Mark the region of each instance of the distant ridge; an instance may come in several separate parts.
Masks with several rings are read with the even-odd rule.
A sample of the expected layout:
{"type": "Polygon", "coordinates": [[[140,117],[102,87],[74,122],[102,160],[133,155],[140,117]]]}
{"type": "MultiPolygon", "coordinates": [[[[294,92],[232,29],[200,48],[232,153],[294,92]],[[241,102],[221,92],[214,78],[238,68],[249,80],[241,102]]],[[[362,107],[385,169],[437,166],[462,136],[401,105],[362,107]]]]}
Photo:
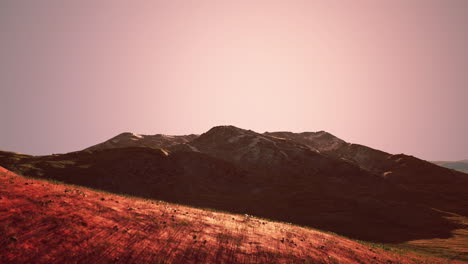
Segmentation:
{"type": "Polygon", "coordinates": [[[433,161],[433,163],[438,165],[444,167],[468,173],[468,158],[467,160],[453,161],[433,161]]]}
{"type": "Polygon", "coordinates": [[[145,147],[162,148],[166,148],[174,145],[179,144],[185,143],[190,141],[197,137],[197,135],[191,134],[192,135],[174,136],[161,134],[151,135],[147,135],[137,134],[129,132],[125,132],[118,135],[106,141],[90,147],[86,148],[85,151],[94,151],[99,150],[116,148],[135,147],[145,147]]]}

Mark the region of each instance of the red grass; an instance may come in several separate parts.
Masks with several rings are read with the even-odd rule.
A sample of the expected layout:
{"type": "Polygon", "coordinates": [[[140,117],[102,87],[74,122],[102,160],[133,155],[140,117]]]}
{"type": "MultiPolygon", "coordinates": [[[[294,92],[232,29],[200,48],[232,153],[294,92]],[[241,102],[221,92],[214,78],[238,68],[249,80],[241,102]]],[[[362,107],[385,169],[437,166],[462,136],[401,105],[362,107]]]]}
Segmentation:
{"type": "Polygon", "coordinates": [[[423,257],[410,252],[398,253],[372,247],[338,236],[287,224],[269,221],[253,217],[216,212],[161,202],[119,196],[74,186],[55,184],[40,180],[24,178],[0,167],[0,263],[205,263],[447,263],[443,259],[423,257]]]}

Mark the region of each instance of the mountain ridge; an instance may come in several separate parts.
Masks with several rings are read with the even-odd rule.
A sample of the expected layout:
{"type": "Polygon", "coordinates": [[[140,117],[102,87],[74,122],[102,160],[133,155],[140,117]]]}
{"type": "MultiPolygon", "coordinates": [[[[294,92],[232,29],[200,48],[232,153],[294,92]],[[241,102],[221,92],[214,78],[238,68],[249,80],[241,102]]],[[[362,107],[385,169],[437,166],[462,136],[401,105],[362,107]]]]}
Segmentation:
{"type": "Polygon", "coordinates": [[[451,169],[457,170],[466,173],[468,173],[468,159],[464,160],[454,161],[432,161],[432,163],[437,164],[437,165],[451,169]]]}

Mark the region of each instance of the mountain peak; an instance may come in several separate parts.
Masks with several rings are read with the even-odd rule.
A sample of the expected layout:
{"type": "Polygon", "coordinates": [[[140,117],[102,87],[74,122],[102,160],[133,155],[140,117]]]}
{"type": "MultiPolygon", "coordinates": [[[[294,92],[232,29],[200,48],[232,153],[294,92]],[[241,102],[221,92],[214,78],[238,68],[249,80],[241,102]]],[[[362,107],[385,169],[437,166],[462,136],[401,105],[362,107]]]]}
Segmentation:
{"type": "Polygon", "coordinates": [[[322,130],[317,132],[307,132],[297,133],[282,131],[284,132],[266,132],[265,135],[273,136],[281,138],[292,139],[290,140],[296,141],[309,147],[314,150],[320,151],[326,151],[335,150],[346,143],[345,141],[335,136],[328,132],[322,130]]]}
{"type": "Polygon", "coordinates": [[[242,129],[231,125],[224,125],[222,126],[216,126],[212,128],[208,131],[204,133],[199,137],[201,138],[205,138],[209,137],[209,138],[213,137],[221,139],[231,138],[230,137],[243,135],[255,133],[253,131],[249,130],[242,129]]]}
{"type": "Polygon", "coordinates": [[[131,137],[139,138],[143,138],[145,135],[133,133],[131,132],[124,132],[114,137],[115,138],[133,138],[131,137]]]}
{"type": "Polygon", "coordinates": [[[115,138],[122,137],[126,137],[131,136],[134,134],[131,132],[123,132],[114,137],[115,138]]]}
{"type": "Polygon", "coordinates": [[[250,131],[248,130],[242,129],[232,125],[219,125],[221,126],[216,126],[210,129],[207,133],[212,132],[219,132],[234,131],[239,132],[246,131],[250,131]]]}

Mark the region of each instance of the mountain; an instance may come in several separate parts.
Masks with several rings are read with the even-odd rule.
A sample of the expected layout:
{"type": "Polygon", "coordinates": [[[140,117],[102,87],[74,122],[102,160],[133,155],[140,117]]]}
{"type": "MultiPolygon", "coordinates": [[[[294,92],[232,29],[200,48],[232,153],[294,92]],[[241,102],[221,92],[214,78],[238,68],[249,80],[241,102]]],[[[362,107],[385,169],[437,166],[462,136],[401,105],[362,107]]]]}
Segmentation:
{"type": "Polygon", "coordinates": [[[365,170],[379,175],[390,181],[401,183],[414,182],[437,183],[454,183],[465,178],[464,174],[451,171],[426,161],[415,158],[415,157],[402,154],[394,155],[362,145],[356,144],[348,143],[326,132],[315,132],[300,133],[280,132],[264,133],[267,135],[283,138],[302,143],[312,149],[324,154],[349,161],[365,170]],[[416,167],[420,170],[415,171],[416,167]]]}
{"type": "Polygon", "coordinates": [[[457,170],[463,172],[468,173],[468,160],[462,160],[458,161],[433,161],[433,163],[438,165],[444,167],[451,169],[457,170]]]}
{"type": "MultiPolygon", "coordinates": [[[[359,243],[346,238],[316,230],[244,215],[232,214],[199,209],[153,200],[147,200],[121,196],[75,186],[53,183],[42,180],[26,178],[0,167],[0,263],[365,263],[400,263],[404,264],[423,263],[431,264],[446,263],[446,259],[425,256],[380,245],[359,243]]],[[[462,263],[457,260],[450,263],[462,263]]]]}
{"type": "Polygon", "coordinates": [[[316,133],[310,132],[302,133],[280,132],[264,133],[268,135],[299,142],[307,146],[311,149],[332,157],[350,162],[371,173],[378,175],[387,181],[395,184],[404,189],[412,192],[419,203],[425,203],[429,206],[437,205],[438,209],[457,213],[468,217],[468,193],[466,189],[468,185],[468,175],[463,173],[444,168],[427,161],[403,154],[394,155],[362,145],[356,144],[348,143],[326,132],[321,131],[316,133]]]}
{"type": "MultiPolygon", "coordinates": [[[[203,207],[217,207],[232,208],[232,196],[236,196],[248,185],[245,181],[246,173],[233,165],[222,160],[212,158],[205,154],[193,152],[182,152],[170,155],[162,149],[135,147],[98,150],[91,152],[86,151],[57,155],[35,157],[8,152],[0,153],[0,162],[13,171],[29,176],[40,178],[47,178],[108,191],[138,196],[146,198],[156,198],[172,202],[183,203],[189,201],[191,205],[203,207]],[[230,200],[225,201],[224,196],[228,196],[230,200]]],[[[244,205],[240,199],[236,199],[236,206],[244,205]]]]}
{"type": "Polygon", "coordinates": [[[237,213],[247,214],[327,230],[356,239],[394,244],[409,243],[413,241],[439,241],[432,245],[416,246],[437,253],[442,244],[448,244],[449,239],[464,240],[465,234],[455,238],[453,234],[465,230],[468,205],[467,201],[468,175],[450,170],[407,155],[393,155],[356,144],[350,144],[326,132],[295,133],[287,132],[260,133],[231,126],[219,126],[191,139],[166,140],[159,147],[156,143],[150,146],[131,135],[125,134],[136,146],[128,147],[119,140],[108,148],[109,144],[98,144],[99,148],[51,156],[32,156],[0,151],[0,165],[10,170],[27,176],[52,179],[113,192],[201,207],[207,207],[237,213]]]}
{"type": "Polygon", "coordinates": [[[164,148],[174,145],[188,142],[196,138],[198,136],[193,134],[181,136],[175,136],[159,134],[153,135],[145,135],[126,132],[118,135],[106,141],[90,147],[85,149],[85,151],[92,151],[115,148],[136,147],[164,148]]]}

